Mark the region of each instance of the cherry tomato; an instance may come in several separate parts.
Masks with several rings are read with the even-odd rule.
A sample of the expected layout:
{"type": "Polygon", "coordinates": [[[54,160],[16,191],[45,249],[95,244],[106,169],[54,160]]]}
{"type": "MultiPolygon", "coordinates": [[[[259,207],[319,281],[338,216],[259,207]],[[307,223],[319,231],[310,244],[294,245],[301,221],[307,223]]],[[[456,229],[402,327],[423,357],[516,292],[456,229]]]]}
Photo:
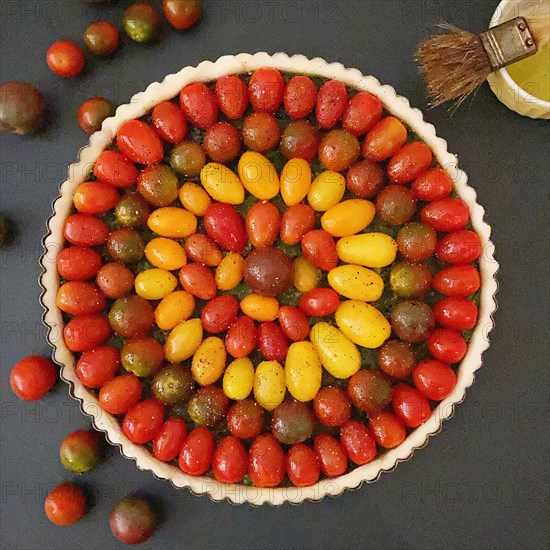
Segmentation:
{"type": "Polygon", "coordinates": [[[319,434],[315,439],[314,444],[314,448],[318,458],[321,471],[328,477],[334,477],[342,475],[347,470],[347,457],[343,447],[339,441],[331,435],[327,434],[319,434]]]}
{"type": "Polygon", "coordinates": [[[120,39],[118,29],[112,24],[105,21],[96,21],[88,26],[84,34],[84,41],[89,50],[96,55],[103,57],[109,57],[115,53],[118,48],[120,39]]]}
{"type": "Polygon", "coordinates": [[[303,256],[317,267],[325,271],[329,271],[337,266],[338,260],[338,255],[335,242],[332,236],[327,232],[323,230],[312,230],[305,234],[301,242],[302,252],[303,256]]]}
{"type": "Polygon", "coordinates": [[[340,440],[349,459],[354,463],[358,465],[362,465],[372,461],[376,455],[376,444],[371,432],[364,424],[356,420],[350,420],[340,427],[340,440]]]}
{"type": "Polygon", "coordinates": [[[143,389],[143,385],[139,378],[133,374],[124,374],[114,378],[103,385],[99,393],[99,403],[102,409],[111,414],[116,415],[124,414],[133,406],[137,404],[140,400],[143,389]]]}
{"type": "Polygon", "coordinates": [[[383,344],[379,349],[377,357],[377,361],[379,366],[382,371],[393,378],[404,379],[408,378],[416,366],[416,361],[414,352],[412,347],[409,343],[398,340],[390,340],[383,344]]]}
{"type": "Polygon", "coordinates": [[[81,281],[68,281],[59,288],[57,295],[57,306],[63,311],[71,315],[79,315],[99,313],[103,310],[106,304],[105,296],[101,292],[96,286],[90,283],[81,281]]]}
{"type": "Polygon", "coordinates": [[[227,295],[221,295],[215,297],[206,304],[201,315],[201,322],[205,331],[215,334],[223,332],[227,330],[235,320],[239,309],[239,302],[233,296],[227,295]]]}
{"type": "Polygon", "coordinates": [[[240,482],[246,473],[248,464],[248,455],[246,450],[240,440],[236,437],[231,435],[221,439],[214,453],[212,463],[212,469],[215,479],[222,483],[236,483],[240,482]]]}
{"type": "Polygon", "coordinates": [[[300,203],[295,205],[290,206],[283,215],[281,220],[280,235],[281,239],[284,243],[294,245],[300,243],[305,234],[312,230],[315,225],[315,212],[311,206],[300,203]]]}
{"type": "Polygon", "coordinates": [[[122,264],[117,262],[112,262],[103,265],[97,274],[96,280],[96,284],[107,297],[113,299],[117,299],[129,294],[134,287],[134,282],[135,278],[132,272],[122,264]]]}
{"type": "Polygon", "coordinates": [[[114,104],[106,98],[97,96],[84,101],[79,107],[77,113],[77,119],[80,126],[87,134],[92,134],[100,129],[104,120],[109,117],[114,116],[116,109],[114,104]]]}
{"type": "Polygon", "coordinates": [[[208,208],[204,217],[204,224],[207,234],[219,245],[226,251],[235,252],[242,252],[248,241],[244,221],[234,206],[226,203],[212,203],[208,208]]]}
{"type": "Polygon", "coordinates": [[[322,386],[313,401],[313,409],[318,420],[324,425],[331,427],[336,427],[341,426],[349,420],[351,415],[351,402],[346,392],[342,389],[330,386],[322,386]]]}
{"type": "Polygon", "coordinates": [[[348,380],[347,391],[351,401],[356,408],[370,415],[374,415],[379,411],[385,408],[391,401],[391,383],[387,377],[379,371],[368,369],[362,369],[357,372],[348,380]]]}
{"type": "Polygon", "coordinates": [[[96,251],[88,247],[70,246],[60,251],[56,259],[57,270],[60,276],[68,280],[79,281],[83,281],[95,277],[102,264],[102,258],[96,251]]]}
{"type": "Polygon", "coordinates": [[[219,265],[223,258],[223,253],[213,240],[209,236],[202,233],[194,233],[187,238],[185,244],[185,250],[187,257],[196,262],[212,267],[219,265]]]}
{"type": "Polygon", "coordinates": [[[81,47],[72,41],[66,40],[60,40],[51,45],[47,53],[47,63],[50,69],[57,75],[64,78],[69,78],[78,75],[83,69],[85,65],[85,56],[81,47]]]}
{"type": "Polygon", "coordinates": [[[29,356],[18,361],[14,366],[10,374],[10,385],[13,392],[21,399],[28,401],[38,400],[44,397],[49,390],[55,385],[57,378],[57,370],[52,361],[40,356],[29,356]]]}
{"type": "Polygon", "coordinates": [[[378,123],[382,116],[383,107],[381,101],[375,96],[367,92],[363,91],[358,93],[351,98],[343,115],[342,123],[342,127],[354,136],[360,136],[365,134],[369,131],[378,123]]]}
{"type": "Polygon", "coordinates": [[[153,454],[155,458],[163,462],[169,462],[178,456],[180,450],[183,444],[187,434],[187,425],[183,419],[174,417],[165,421],[161,427],[153,442],[153,454]]]}
{"type": "Polygon", "coordinates": [[[281,137],[280,149],[282,153],[287,160],[294,158],[301,158],[311,162],[317,154],[320,140],[319,132],[311,123],[306,120],[296,120],[290,122],[285,129],[281,137]]]}
{"type": "Polygon", "coordinates": [[[262,201],[254,204],[247,214],[245,219],[245,223],[248,237],[253,246],[257,248],[273,244],[279,233],[281,222],[281,217],[279,211],[275,205],[267,201],[262,201]]]}
{"type": "Polygon", "coordinates": [[[202,475],[210,468],[214,454],[215,442],[212,432],[206,426],[200,426],[191,431],[185,440],[179,455],[179,466],[182,471],[191,475],[202,475]]]}
{"type": "Polygon", "coordinates": [[[359,142],[355,136],[343,129],[336,129],[331,131],[323,137],[320,143],[318,152],[320,160],[326,168],[337,172],[344,171],[351,167],[358,159],[360,154],[360,146],[359,142]]]}
{"type": "Polygon", "coordinates": [[[161,22],[161,17],[157,10],[150,4],[146,2],[137,2],[129,6],[125,11],[122,19],[123,27],[129,38],[138,43],[146,43],[151,41],[159,33],[161,22]]]}
{"type": "Polygon", "coordinates": [[[378,195],[376,201],[376,210],[379,217],[384,221],[391,225],[401,225],[407,223],[414,216],[416,209],[416,200],[409,189],[400,185],[389,185],[382,190],[378,195]]]}
{"type": "Polygon", "coordinates": [[[348,102],[348,97],[346,88],[344,84],[336,80],[332,80],[325,83],[320,89],[317,97],[316,108],[316,117],[319,127],[323,129],[328,129],[334,127],[341,119],[346,109],[348,102]]]}
{"type": "Polygon", "coordinates": [[[109,525],[112,535],[117,539],[124,544],[133,545],[141,544],[150,538],[154,534],[158,522],[157,515],[147,500],[134,496],[126,496],[115,505],[109,517],[109,525]]]}
{"type": "Polygon", "coordinates": [[[119,128],[116,138],[116,143],[120,151],[130,160],[137,163],[150,165],[158,163],[163,158],[164,154],[163,146],[161,140],[153,128],[145,123],[135,119],[126,122],[119,128]]]}
{"type": "Polygon", "coordinates": [[[339,294],[331,288],[315,288],[303,294],[300,298],[298,304],[299,309],[306,315],[312,317],[322,317],[330,315],[334,313],[340,304],[339,294]]]}
{"type": "Polygon", "coordinates": [[[403,184],[411,181],[417,178],[428,169],[433,159],[433,155],[430,149],[425,143],[416,141],[406,144],[392,157],[387,167],[387,173],[391,181],[398,184],[403,184]]]}
{"type": "Polygon", "coordinates": [[[229,118],[235,120],[241,119],[248,105],[248,89],[246,84],[238,75],[227,75],[217,80],[214,90],[219,107],[223,114],[229,118]]]}
{"type": "Polygon", "coordinates": [[[439,240],[436,251],[436,255],[441,261],[453,264],[468,264],[479,258],[482,252],[482,248],[480,239],[477,233],[469,230],[459,230],[448,234],[439,240]]]}
{"type": "Polygon", "coordinates": [[[244,263],[244,281],[250,288],[252,292],[261,296],[271,297],[275,297],[283,293],[292,286],[293,276],[293,266],[291,258],[278,248],[271,246],[264,247],[255,249],[249,253],[244,263]]]}
{"type": "Polygon", "coordinates": [[[473,265],[458,265],[445,268],[434,275],[432,279],[432,288],[436,291],[450,297],[464,297],[469,296],[477,291],[480,286],[480,276],[478,271],[473,265]]]}
{"type": "Polygon", "coordinates": [[[442,168],[437,167],[428,170],[414,180],[410,187],[416,199],[429,202],[443,199],[448,197],[452,189],[453,185],[452,181],[448,173],[442,168]]]}
{"type": "Polygon", "coordinates": [[[182,110],[175,104],[170,101],[163,101],[155,106],[152,111],[152,124],[161,138],[170,143],[176,144],[184,140],[187,130],[187,123],[182,110]]]}
{"type": "Polygon", "coordinates": [[[402,420],[405,425],[411,428],[416,428],[430,417],[432,412],[428,400],[417,390],[404,383],[399,383],[394,386],[392,394],[392,405],[396,415],[402,420]]]}
{"type": "Polygon", "coordinates": [[[249,317],[245,315],[244,316],[238,317],[228,330],[225,340],[226,351],[233,357],[236,358],[244,357],[250,354],[256,346],[257,336],[257,329],[253,320],[249,317]]]}
{"type": "Polygon", "coordinates": [[[279,324],[287,337],[294,342],[306,340],[309,334],[309,325],[306,315],[299,309],[292,306],[283,306],[279,309],[278,316],[279,324]]]}
{"type": "Polygon", "coordinates": [[[278,440],[271,434],[266,433],[258,436],[253,442],[249,451],[249,458],[248,473],[251,480],[255,486],[261,488],[278,486],[283,480],[285,475],[285,455],[282,447],[278,440]]]}
{"type": "Polygon", "coordinates": [[[203,265],[195,263],[190,263],[185,265],[180,269],[179,278],[182,287],[191,295],[204,300],[210,300],[215,297],[217,290],[216,282],[213,274],[208,268],[203,265]]]}
{"type": "Polygon", "coordinates": [[[97,346],[109,338],[112,333],[109,323],[104,316],[97,314],[77,316],[67,323],[64,329],[64,339],[67,346],[72,352],[84,352],[97,346]]]}
{"type": "Polygon", "coordinates": [[[203,83],[196,82],[185,87],[180,93],[180,105],[188,121],[195,126],[203,130],[207,130],[211,126],[217,121],[218,109],[216,98],[211,89],[203,83]]]}
{"type": "Polygon", "coordinates": [[[64,237],[72,244],[83,246],[97,246],[104,243],[107,239],[109,235],[109,228],[104,222],[92,215],[82,214],[70,214],[65,222],[64,233],[64,237]]]}
{"type": "Polygon", "coordinates": [[[177,30],[184,30],[189,28],[193,25],[201,18],[202,8],[201,0],[163,0],[163,11],[169,23],[177,30]]]}
{"type": "Polygon", "coordinates": [[[365,160],[355,164],[348,169],[346,176],[346,185],[349,192],[356,197],[362,199],[373,199],[383,189],[384,185],[385,174],[383,168],[378,164],[369,160],[365,160]]]}
{"type": "Polygon", "coordinates": [[[266,360],[282,362],[286,357],[289,345],[287,338],[281,327],[273,322],[270,321],[259,324],[257,335],[257,347],[266,360]]]}
{"type": "Polygon", "coordinates": [[[436,321],[443,327],[459,331],[470,330],[474,328],[477,322],[478,314],[478,309],[475,303],[468,299],[463,297],[446,297],[432,307],[436,321]]]}
{"type": "Polygon", "coordinates": [[[467,350],[467,344],[460,332],[445,328],[439,328],[432,332],[427,339],[427,347],[433,357],[447,363],[457,363],[461,361],[465,355],[467,350]]]}
{"type": "Polygon", "coordinates": [[[406,436],[406,432],[404,424],[398,417],[391,413],[386,411],[380,411],[374,416],[369,416],[369,426],[374,436],[376,443],[382,447],[389,449],[396,447],[402,443],[406,436]]]}
{"type": "Polygon", "coordinates": [[[412,375],[415,386],[424,396],[431,400],[440,401],[446,398],[455,387],[457,378],[455,373],[449,365],[441,361],[431,359],[427,359],[419,362],[412,375]]]}
{"type": "Polygon", "coordinates": [[[239,130],[234,126],[227,122],[218,122],[208,128],[203,140],[203,146],[206,153],[213,161],[224,164],[230,163],[239,155],[241,148],[241,138],[239,130]]]}
{"type": "Polygon", "coordinates": [[[368,133],[362,144],[362,156],[365,158],[375,162],[381,162],[393,156],[400,150],[407,140],[407,130],[403,123],[393,116],[388,116],[379,121],[368,133]]]}
{"type": "Polygon", "coordinates": [[[147,399],[132,406],[125,414],[122,424],[123,433],[134,443],[143,444],[153,439],[159,432],[163,424],[165,410],[164,405],[155,399],[147,399]]]}
{"type": "Polygon", "coordinates": [[[118,192],[110,185],[97,180],[92,182],[85,182],[77,186],[74,195],[73,201],[76,208],[80,213],[89,214],[97,214],[105,212],[113,208],[118,202],[120,198],[118,192]]]}
{"type": "Polygon", "coordinates": [[[99,155],[94,166],[94,175],[100,180],[118,187],[128,187],[136,184],[139,172],[135,165],[118,151],[106,150],[99,155]]]}
{"type": "Polygon", "coordinates": [[[277,120],[274,116],[267,113],[260,113],[254,112],[246,117],[243,122],[242,129],[242,136],[245,147],[254,152],[265,153],[274,149],[278,146],[281,138],[281,131],[277,120]]]}
{"type": "Polygon", "coordinates": [[[59,526],[67,526],[77,523],[85,513],[86,507],[86,498],[82,489],[73,483],[62,483],[49,492],[46,498],[44,506],[46,515],[51,522],[59,526]]]}
{"type": "Polygon", "coordinates": [[[255,71],[251,76],[248,89],[250,101],[254,111],[274,114],[277,110],[283,99],[284,87],[284,81],[282,75],[277,69],[271,68],[262,68],[255,71]]]}
{"type": "Polygon", "coordinates": [[[154,311],[149,301],[137,295],[128,295],[115,301],[110,310],[108,315],[109,323],[114,332],[120,336],[129,339],[144,334],[150,330],[154,323],[154,311]]]}
{"type": "Polygon", "coordinates": [[[122,367],[127,371],[135,374],[140,377],[150,377],[155,375],[160,369],[165,358],[163,346],[153,338],[146,336],[138,336],[133,338],[126,340],[120,351],[120,355],[122,367]]]}
{"type": "Polygon", "coordinates": [[[60,461],[66,469],[78,474],[84,473],[96,467],[102,460],[102,438],[99,433],[91,430],[77,430],[67,435],[61,443],[59,453],[60,461]]]}
{"type": "Polygon", "coordinates": [[[399,252],[408,260],[414,261],[418,261],[426,259],[433,255],[436,249],[437,241],[437,236],[435,231],[428,225],[416,222],[411,222],[403,226],[399,231],[396,240],[399,252]]]}
{"type": "Polygon", "coordinates": [[[446,198],[429,203],[421,210],[420,215],[423,222],[429,225],[437,231],[448,232],[463,229],[468,222],[469,216],[469,210],[468,206],[462,199],[456,198],[446,198]]]}
{"type": "Polygon", "coordinates": [[[231,434],[241,439],[250,439],[259,436],[263,429],[264,421],[264,410],[253,398],[247,398],[233,404],[230,408],[227,414],[227,425],[231,434]]]}
{"type": "Polygon", "coordinates": [[[286,85],[284,91],[284,105],[287,112],[292,118],[297,119],[305,118],[312,112],[316,104],[317,98],[317,89],[313,81],[308,76],[293,76],[286,85]]]}
{"type": "Polygon", "coordinates": [[[76,372],[79,378],[86,387],[91,388],[100,388],[113,378],[120,365],[120,358],[119,351],[114,346],[102,346],[84,352],[79,359],[76,366],[76,372]]]}
{"type": "Polygon", "coordinates": [[[287,455],[286,468],[289,479],[296,487],[304,487],[314,485],[318,480],[321,472],[318,458],[314,450],[303,443],[296,443],[290,447],[287,455]]]}

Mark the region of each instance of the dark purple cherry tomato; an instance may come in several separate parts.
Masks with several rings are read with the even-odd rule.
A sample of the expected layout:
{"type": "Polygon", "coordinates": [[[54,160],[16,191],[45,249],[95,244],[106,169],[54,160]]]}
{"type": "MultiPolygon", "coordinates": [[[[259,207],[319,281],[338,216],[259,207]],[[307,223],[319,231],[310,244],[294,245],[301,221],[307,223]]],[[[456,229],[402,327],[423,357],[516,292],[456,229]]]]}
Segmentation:
{"type": "Polygon", "coordinates": [[[306,120],[296,120],[290,122],[285,129],[281,137],[280,150],[286,159],[301,158],[311,162],[317,154],[320,140],[319,132],[311,123],[306,120]]]}

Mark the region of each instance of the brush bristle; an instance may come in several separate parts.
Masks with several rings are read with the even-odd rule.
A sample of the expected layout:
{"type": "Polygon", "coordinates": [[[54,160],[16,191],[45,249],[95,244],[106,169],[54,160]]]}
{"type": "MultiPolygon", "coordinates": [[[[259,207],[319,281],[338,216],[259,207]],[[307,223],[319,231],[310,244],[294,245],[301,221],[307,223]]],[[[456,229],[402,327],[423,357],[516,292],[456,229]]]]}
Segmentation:
{"type": "Polygon", "coordinates": [[[416,51],[416,59],[419,64],[419,68],[425,79],[428,93],[431,99],[430,105],[434,107],[450,100],[456,100],[454,107],[458,107],[463,101],[483,83],[491,72],[490,62],[480,39],[477,35],[447,24],[443,24],[439,27],[450,31],[446,34],[435,35],[422,41],[416,51]]]}

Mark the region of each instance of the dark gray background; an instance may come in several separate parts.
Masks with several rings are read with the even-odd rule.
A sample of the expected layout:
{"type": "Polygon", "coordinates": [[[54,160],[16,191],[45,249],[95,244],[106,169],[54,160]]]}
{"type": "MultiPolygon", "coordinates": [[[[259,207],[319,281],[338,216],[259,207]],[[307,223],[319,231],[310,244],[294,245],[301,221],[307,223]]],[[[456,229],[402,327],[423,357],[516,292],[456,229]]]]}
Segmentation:
{"type": "Polygon", "coordinates": [[[17,78],[35,83],[45,93],[50,109],[48,129],[32,139],[1,135],[1,210],[9,211],[17,221],[21,232],[13,249],[1,253],[0,277],[1,507],[0,544],[1,548],[119,548],[108,529],[107,516],[116,499],[135,490],[155,497],[164,512],[164,525],[143,548],[209,547],[248,548],[357,548],[361,547],[542,548],[549,543],[547,519],[549,474],[548,446],[548,196],[550,140],[548,122],[525,119],[501,106],[485,84],[472,102],[450,117],[443,108],[425,113],[459,159],[487,212],[500,264],[497,325],[476,382],[455,415],[425,449],[375,483],[332,500],[273,509],[213,503],[154,479],[112,450],[110,460],[79,480],[90,490],[95,504],[82,522],[71,528],[56,528],[43,517],[43,497],[51,487],[69,477],[57,458],[59,442],[69,431],[90,425],[62,383],[40,403],[20,403],[8,389],[9,368],[20,358],[31,353],[49,354],[41,319],[38,259],[51,203],[78,149],[88,141],[74,120],[77,107],[87,97],[102,94],[121,104],[148,84],[183,67],[226,54],[261,51],[297,53],[336,60],[390,84],[423,110],[427,102],[411,55],[416,44],[441,19],[478,31],[484,30],[497,1],[344,0],[276,0],[258,1],[206,0],[204,21],[184,35],[166,28],[156,46],[141,46],[124,39],[120,52],[111,60],[90,60],[85,75],[63,82],[47,69],[44,52],[58,38],[78,39],[89,22],[100,17],[119,23],[126,0],[107,7],[89,6],[82,0],[0,0],[0,81],[17,78]]]}

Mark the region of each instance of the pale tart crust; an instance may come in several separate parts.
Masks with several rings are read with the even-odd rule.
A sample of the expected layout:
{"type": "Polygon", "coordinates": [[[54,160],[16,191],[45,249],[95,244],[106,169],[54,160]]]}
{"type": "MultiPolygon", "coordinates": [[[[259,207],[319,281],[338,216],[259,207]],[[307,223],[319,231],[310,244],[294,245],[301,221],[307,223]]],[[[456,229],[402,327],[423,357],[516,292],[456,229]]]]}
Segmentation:
{"type": "Polygon", "coordinates": [[[484,208],[476,203],[476,191],[467,184],[467,175],[458,168],[456,156],[448,152],[446,141],[436,136],[435,127],[424,121],[421,111],[411,107],[407,99],[398,95],[391,86],[381,84],[373,76],[363,76],[357,69],[348,69],[337,63],[328,63],[321,58],[309,59],[301,55],[289,56],[283,53],[269,54],[263,52],[252,55],[244,54],[222,57],[215,62],[205,61],[195,67],[185,67],[179,72],[151,85],[143,92],[136,94],[128,104],[118,107],[115,116],[104,121],[101,130],[91,136],[89,145],[80,150],[78,162],[69,166],[68,178],[60,187],[61,194],[53,203],[53,214],[48,223],[48,233],[44,240],[45,251],[41,263],[44,270],[39,282],[44,290],[41,299],[45,312],[43,319],[48,328],[48,339],[54,350],[54,361],[61,366],[61,376],[70,386],[70,394],[80,401],[82,411],[91,417],[95,428],[104,432],[110,444],[119,445],[122,455],[135,461],[139,469],[152,471],[157,478],[170,480],[176,488],[187,488],[196,495],[206,494],[216,501],[226,500],[234,504],[248,503],[252,505],[292,503],[296,504],[306,500],[317,501],[327,496],[337,496],[347,489],[357,489],[364,482],[375,482],[382,473],[393,470],[398,463],[410,459],[414,451],[425,446],[429,437],[439,432],[443,421],[454,414],[454,406],[464,399],[466,389],[474,383],[475,371],[482,366],[482,354],[489,346],[488,336],[493,326],[492,316],[497,307],[494,296],[497,290],[496,273],[499,267],[494,257],[494,246],[490,240],[491,228],[484,220],[484,208]],[[185,474],[179,468],[157,461],[145,447],[131,443],[123,434],[119,422],[101,409],[95,395],[84,387],[75,372],[75,358],[63,342],[63,321],[61,312],[56,306],[56,295],[59,284],[55,261],[59,250],[63,247],[63,225],[71,209],[74,189],[88,177],[99,154],[110,145],[122,123],[142,116],[158,103],[175,97],[186,84],[199,81],[212,81],[229,74],[246,73],[262,67],[273,67],[286,72],[319,76],[338,80],[356,89],[368,91],[380,98],[386,110],[400,119],[430,146],[436,158],[452,177],[457,194],[469,205],[472,223],[482,242],[483,254],[479,261],[481,277],[481,297],[478,323],[470,342],[467,353],[457,371],[457,384],[452,393],[435,408],[430,419],[412,432],[400,446],[386,452],[371,462],[337,478],[322,480],[310,487],[303,488],[291,487],[264,489],[251,486],[221,484],[208,477],[196,477],[185,474]]]}

